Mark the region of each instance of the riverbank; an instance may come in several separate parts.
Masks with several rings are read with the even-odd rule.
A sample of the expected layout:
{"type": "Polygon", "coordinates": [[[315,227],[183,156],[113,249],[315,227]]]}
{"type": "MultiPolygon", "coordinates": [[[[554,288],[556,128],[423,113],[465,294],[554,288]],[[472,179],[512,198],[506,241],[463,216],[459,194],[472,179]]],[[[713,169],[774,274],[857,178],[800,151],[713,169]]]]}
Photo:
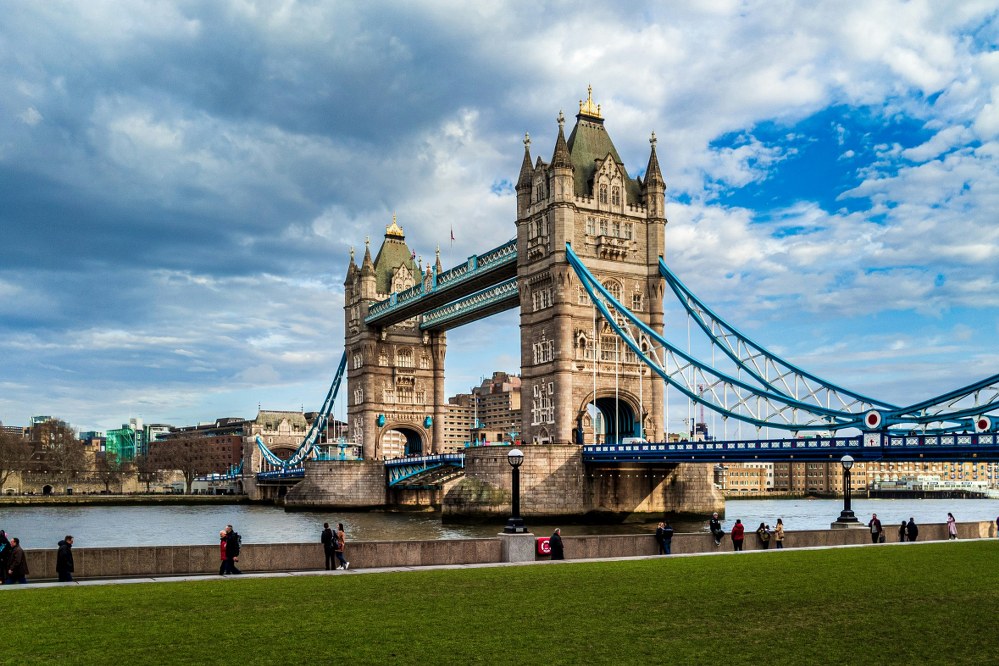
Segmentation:
{"type": "MultiPolygon", "coordinates": [[[[94,548],[73,547],[76,578],[152,577],[218,573],[219,549],[217,539],[209,545],[182,545],[143,547],[94,548]]],[[[490,538],[398,541],[349,541],[345,556],[355,568],[380,567],[416,567],[511,562],[505,536],[494,536],[490,538]]],[[[244,538],[238,566],[246,572],[276,572],[318,570],[324,566],[323,551],[318,541],[307,543],[251,543],[244,538]]],[[[563,536],[566,559],[604,559],[657,555],[658,547],[651,533],[636,534],[563,536]]],[[[871,533],[866,529],[788,530],[784,544],[787,549],[871,544],[871,533]]],[[[711,535],[704,533],[678,533],[673,537],[672,550],[675,554],[723,552],[733,550],[730,536],[724,536],[721,546],[716,546],[711,535]]],[[[56,549],[25,549],[33,580],[55,579],[56,549]]],[[[961,540],[987,539],[996,537],[996,524],[992,522],[965,522],[958,524],[958,535],[961,540]]],[[[942,541],[948,538],[946,523],[919,525],[919,541],[942,541]]],[[[523,537],[516,560],[546,560],[548,556],[537,552],[535,539],[523,537]]],[[[745,539],[745,551],[762,550],[762,544],[750,532],[745,539]]]]}
{"type": "Polygon", "coordinates": [[[246,495],[199,495],[165,494],[105,495],[80,494],[82,495],[32,495],[0,496],[0,507],[53,506],[134,506],[150,505],[155,506],[186,505],[199,506],[266,504],[270,503],[253,502],[246,495]]]}

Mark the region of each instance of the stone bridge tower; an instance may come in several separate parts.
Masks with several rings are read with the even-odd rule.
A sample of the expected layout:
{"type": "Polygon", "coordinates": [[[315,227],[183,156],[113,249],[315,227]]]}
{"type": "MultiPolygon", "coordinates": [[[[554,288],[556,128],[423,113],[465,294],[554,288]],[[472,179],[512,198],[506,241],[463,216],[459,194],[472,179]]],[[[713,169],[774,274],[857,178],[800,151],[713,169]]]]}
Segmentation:
{"type": "Polygon", "coordinates": [[[517,185],[518,276],[521,312],[522,440],[528,443],[577,444],[611,441],[641,435],[652,441],[664,440],[664,387],[602,321],[566,259],[564,249],[567,241],[601,283],[620,301],[654,329],[663,332],[663,281],[658,272],[658,259],[664,254],[664,182],[657,158],[655,134],[644,178],[630,178],[605,127],[599,105],[594,105],[591,89],[585,102],[580,102],[575,126],[566,140],[563,114],[558,115],[558,134],[550,163],[531,159],[529,137],[525,137],[525,154],[517,185]]]}
{"type": "MultiPolygon", "coordinates": [[[[421,332],[415,318],[384,328],[366,326],[364,322],[370,305],[415,285],[418,281],[431,279],[432,269],[421,270],[405,241],[404,233],[393,216],[393,223],[387,227],[383,242],[373,261],[367,240],[361,266],[356,265],[352,250],[345,283],[345,348],[347,356],[348,418],[350,438],[362,447],[364,460],[373,461],[386,457],[385,440],[388,433],[396,431],[405,439],[405,453],[423,453],[438,452],[442,446],[445,404],[444,393],[444,362],[446,350],[446,334],[442,332],[421,332]]],[[[438,252],[436,267],[438,274],[441,269],[438,252]]]]}

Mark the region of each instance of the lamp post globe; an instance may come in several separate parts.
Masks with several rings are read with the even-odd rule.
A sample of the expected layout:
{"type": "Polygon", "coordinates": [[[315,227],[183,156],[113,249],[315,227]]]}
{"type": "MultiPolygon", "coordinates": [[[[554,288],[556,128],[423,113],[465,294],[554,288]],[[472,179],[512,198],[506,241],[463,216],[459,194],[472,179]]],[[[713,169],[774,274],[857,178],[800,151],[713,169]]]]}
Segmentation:
{"type": "Polygon", "coordinates": [[[522,534],[528,531],[520,514],[520,498],[519,469],[523,462],[525,457],[523,451],[517,448],[513,448],[508,452],[507,459],[512,469],[512,514],[504,528],[504,533],[511,534],[522,534]]]}
{"type": "Polygon", "coordinates": [[[856,524],[859,522],[851,508],[851,470],[854,464],[854,458],[848,454],[842,457],[840,461],[843,471],[844,507],[836,523],[842,526],[852,524],[856,524]]]}

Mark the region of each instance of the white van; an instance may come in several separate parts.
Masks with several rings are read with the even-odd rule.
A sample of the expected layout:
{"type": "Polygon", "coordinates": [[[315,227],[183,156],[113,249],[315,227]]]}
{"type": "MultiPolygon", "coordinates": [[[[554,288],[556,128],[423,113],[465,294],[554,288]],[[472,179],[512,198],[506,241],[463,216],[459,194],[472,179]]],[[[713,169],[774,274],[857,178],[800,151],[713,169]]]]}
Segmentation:
{"type": "Polygon", "coordinates": [[[621,440],[621,444],[623,445],[642,444],[647,443],[647,440],[642,437],[626,437],[621,440]]]}

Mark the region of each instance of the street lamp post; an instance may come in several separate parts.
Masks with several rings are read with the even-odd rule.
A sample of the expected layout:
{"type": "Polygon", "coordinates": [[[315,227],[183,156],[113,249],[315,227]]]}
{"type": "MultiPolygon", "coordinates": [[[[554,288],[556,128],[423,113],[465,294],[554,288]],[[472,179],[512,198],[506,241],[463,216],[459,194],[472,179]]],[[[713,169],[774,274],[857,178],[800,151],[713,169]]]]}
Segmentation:
{"type": "Polygon", "coordinates": [[[510,534],[522,534],[528,532],[520,513],[520,496],[519,469],[524,459],[524,454],[520,449],[514,448],[509,451],[508,456],[508,462],[512,468],[512,515],[508,520],[503,533],[510,534]]]}
{"type": "Polygon", "coordinates": [[[852,524],[858,524],[859,522],[851,508],[851,469],[854,463],[853,457],[849,455],[844,455],[840,460],[843,470],[844,502],[844,507],[839,517],[836,522],[839,526],[848,526],[852,524]]]}

